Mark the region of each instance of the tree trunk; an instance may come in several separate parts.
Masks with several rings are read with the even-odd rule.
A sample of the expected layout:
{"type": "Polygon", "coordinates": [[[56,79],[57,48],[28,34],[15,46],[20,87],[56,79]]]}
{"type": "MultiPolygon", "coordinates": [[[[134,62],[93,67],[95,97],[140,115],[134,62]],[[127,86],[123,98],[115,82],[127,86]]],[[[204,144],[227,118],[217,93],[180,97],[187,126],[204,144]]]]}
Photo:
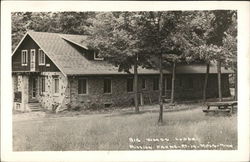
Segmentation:
{"type": "Polygon", "coordinates": [[[174,103],[174,97],[175,83],[175,78],[176,68],[176,64],[177,63],[173,62],[172,78],[172,82],[171,93],[171,103],[170,101],[171,104],[174,103]]]}
{"type": "Polygon", "coordinates": [[[219,59],[217,62],[217,66],[218,80],[218,89],[219,101],[222,101],[222,97],[221,84],[221,62],[219,59]]]}
{"type": "Polygon", "coordinates": [[[207,101],[206,100],[206,94],[207,90],[206,92],[207,88],[208,78],[209,75],[210,65],[211,64],[207,63],[206,68],[206,73],[204,82],[203,93],[203,102],[207,101]]]}
{"type": "Polygon", "coordinates": [[[159,83],[159,104],[160,108],[159,115],[158,123],[162,123],[163,121],[163,101],[162,97],[163,87],[162,82],[163,84],[163,76],[162,61],[162,54],[160,54],[160,59],[159,63],[160,61],[159,70],[160,74],[159,83]]]}
{"type": "Polygon", "coordinates": [[[134,99],[135,103],[135,113],[139,113],[138,97],[138,71],[137,67],[138,69],[137,61],[137,59],[134,66],[134,91],[135,95],[134,99]]]}
{"type": "Polygon", "coordinates": [[[235,90],[234,89],[235,93],[234,99],[237,101],[237,90],[238,92],[237,87],[237,71],[235,71],[235,78],[234,76],[235,82],[234,80],[235,84],[234,82],[235,86],[234,84],[235,90]]]}

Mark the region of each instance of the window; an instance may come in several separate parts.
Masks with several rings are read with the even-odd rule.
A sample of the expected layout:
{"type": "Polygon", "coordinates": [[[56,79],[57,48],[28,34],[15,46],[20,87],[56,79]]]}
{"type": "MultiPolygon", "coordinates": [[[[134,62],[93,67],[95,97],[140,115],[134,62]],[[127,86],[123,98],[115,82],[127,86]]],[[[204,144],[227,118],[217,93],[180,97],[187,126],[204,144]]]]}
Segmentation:
{"type": "Polygon", "coordinates": [[[45,81],[45,76],[42,76],[40,79],[40,93],[43,94],[41,93],[45,92],[45,84],[46,86],[45,81]]]}
{"type": "Polygon", "coordinates": [[[54,79],[54,92],[55,94],[59,93],[59,80],[58,76],[53,77],[54,79]]]}
{"type": "Polygon", "coordinates": [[[142,89],[146,89],[146,79],[144,78],[142,78],[142,89]]]}
{"type": "Polygon", "coordinates": [[[22,50],[21,53],[21,62],[22,66],[27,66],[28,58],[28,51],[26,50],[22,50]]]}
{"type": "Polygon", "coordinates": [[[127,92],[133,92],[133,79],[132,78],[128,78],[127,81],[127,92]]]}
{"type": "Polygon", "coordinates": [[[40,65],[45,65],[45,52],[44,54],[43,50],[39,49],[39,53],[38,56],[39,62],[38,60],[39,64],[40,65]]]}
{"type": "Polygon", "coordinates": [[[100,57],[99,52],[95,51],[94,52],[94,60],[104,60],[104,58],[102,57],[100,57]]]}
{"type": "Polygon", "coordinates": [[[104,79],[104,93],[111,93],[111,79],[104,79]]]}
{"type": "Polygon", "coordinates": [[[154,78],[153,81],[153,90],[159,90],[159,78],[154,78]]]}
{"type": "Polygon", "coordinates": [[[87,94],[87,79],[79,79],[78,82],[78,94],[87,94]]]}

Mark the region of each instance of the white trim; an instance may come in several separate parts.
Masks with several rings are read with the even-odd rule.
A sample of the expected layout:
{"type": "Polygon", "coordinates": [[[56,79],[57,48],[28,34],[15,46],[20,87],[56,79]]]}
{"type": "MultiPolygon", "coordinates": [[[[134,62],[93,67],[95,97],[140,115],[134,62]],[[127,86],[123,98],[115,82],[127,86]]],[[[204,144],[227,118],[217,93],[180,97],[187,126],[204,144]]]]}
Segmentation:
{"type": "Polygon", "coordinates": [[[36,50],[34,49],[30,49],[30,67],[30,71],[35,71],[36,69],[36,50]],[[32,52],[34,52],[34,69],[31,69],[32,68],[31,63],[32,65],[32,60],[31,62],[32,58],[32,52]]]}
{"type": "Polygon", "coordinates": [[[44,66],[46,63],[45,62],[46,58],[45,60],[45,55],[44,51],[40,48],[39,50],[38,48],[38,63],[40,66],[44,66]],[[41,56],[41,52],[42,50],[42,54],[44,55],[43,63],[40,62],[41,56]]]}
{"type": "Polygon", "coordinates": [[[27,66],[28,64],[28,50],[21,50],[21,66],[27,66]],[[23,60],[23,52],[26,52],[26,63],[24,65],[23,60]]]}
{"type": "Polygon", "coordinates": [[[103,93],[106,94],[112,94],[112,79],[110,78],[104,78],[103,81],[103,93]],[[110,85],[111,83],[110,88],[110,92],[106,93],[104,91],[104,85],[105,87],[104,81],[105,79],[109,79],[110,81],[110,85]]]}
{"type": "Polygon", "coordinates": [[[88,79],[86,78],[78,78],[77,80],[78,84],[77,82],[77,88],[79,88],[79,80],[86,80],[86,93],[79,93],[79,91],[76,93],[79,95],[88,95],[89,91],[88,93],[88,79]]]}
{"type": "Polygon", "coordinates": [[[102,57],[96,57],[96,51],[94,51],[94,60],[96,60],[101,61],[105,59],[102,57]]]}
{"type": "Polygon", "coordinates": [[[73,41],[69,39],[64,37],[65,36],[59,35],[60,37],[70,42],[83,48],[87,50],[89,49],[87,47],[73,41]]]}

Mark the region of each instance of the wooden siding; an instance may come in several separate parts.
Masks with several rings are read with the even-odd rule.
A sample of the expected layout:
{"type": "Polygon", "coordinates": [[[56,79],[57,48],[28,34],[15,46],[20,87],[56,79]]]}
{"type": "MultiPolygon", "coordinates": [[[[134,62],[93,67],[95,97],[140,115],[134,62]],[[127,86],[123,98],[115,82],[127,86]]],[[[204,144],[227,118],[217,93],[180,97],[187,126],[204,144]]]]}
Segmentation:
{"type": "Polygon", "coordinates": [[[12,71],[30,71],[30,55],[31,49],[35,49],[36,56],[35,61],[35,71],[42,72],[58,72],[59,70],[57,67],[45,53],[45,65],[39,65],[38,62],[38,52],[40,48],[32,38],[28,35],[26,37],[15,52],[12,57],[12,71]],[[21,51],[24,50],[28,50],[28,62],[27,66],[22,66],[21,63],[21,51]],[[46,67],[46,64],[50,64],[50,67],[46,67]]]}

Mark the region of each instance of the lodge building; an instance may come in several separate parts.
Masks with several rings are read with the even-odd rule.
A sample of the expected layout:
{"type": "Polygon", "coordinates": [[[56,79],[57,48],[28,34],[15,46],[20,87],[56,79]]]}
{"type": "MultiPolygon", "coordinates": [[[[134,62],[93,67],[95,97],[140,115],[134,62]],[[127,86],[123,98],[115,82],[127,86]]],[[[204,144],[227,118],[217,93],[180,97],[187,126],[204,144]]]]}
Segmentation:
{"type": "MultiPolygon", "coordinates": [[[[14,108],[24,111],[29,111],[33,109],[35,105],[51,110],[58,104],[58,109],[73,108],[77,107],[84,108],[89,108],[93,107],[98,108],[113,106],[125,106],[133,104],[134,100],[133,83],[133,74],[129,74],[124,72],[118,72],[118,68],[108,63],[95,52],[87,48],[87,37],[82,35],[74,35],[54,33],[28,31],[25,35],[12,54],[12,69],[14,108]]],[[[184,65],[177,65],[176,72],[175,98],[181,100],[195,99],[202,98],[202,92],[205,74],[206,70],[206,66],[202,64],[188,64],[184,65]]],[[[152,69],[145,69],[139,67],[138,71],[139,75],[139,95],[141,104],[153,103],[158,101],[159,87],[159,72],[152,69]]],[[[217,97],[217,73],[215,65],[211,65],[207,93],[207,97],[217,97]]],[[[171,68],[164,69],[163,94],[166,98],[170,98],[171,88],[171,68]]],[[[222,67],[222,95],[225,97],[230,96],[229,85],[229,80],[228,75],[233,72],[222,67]]]]}

